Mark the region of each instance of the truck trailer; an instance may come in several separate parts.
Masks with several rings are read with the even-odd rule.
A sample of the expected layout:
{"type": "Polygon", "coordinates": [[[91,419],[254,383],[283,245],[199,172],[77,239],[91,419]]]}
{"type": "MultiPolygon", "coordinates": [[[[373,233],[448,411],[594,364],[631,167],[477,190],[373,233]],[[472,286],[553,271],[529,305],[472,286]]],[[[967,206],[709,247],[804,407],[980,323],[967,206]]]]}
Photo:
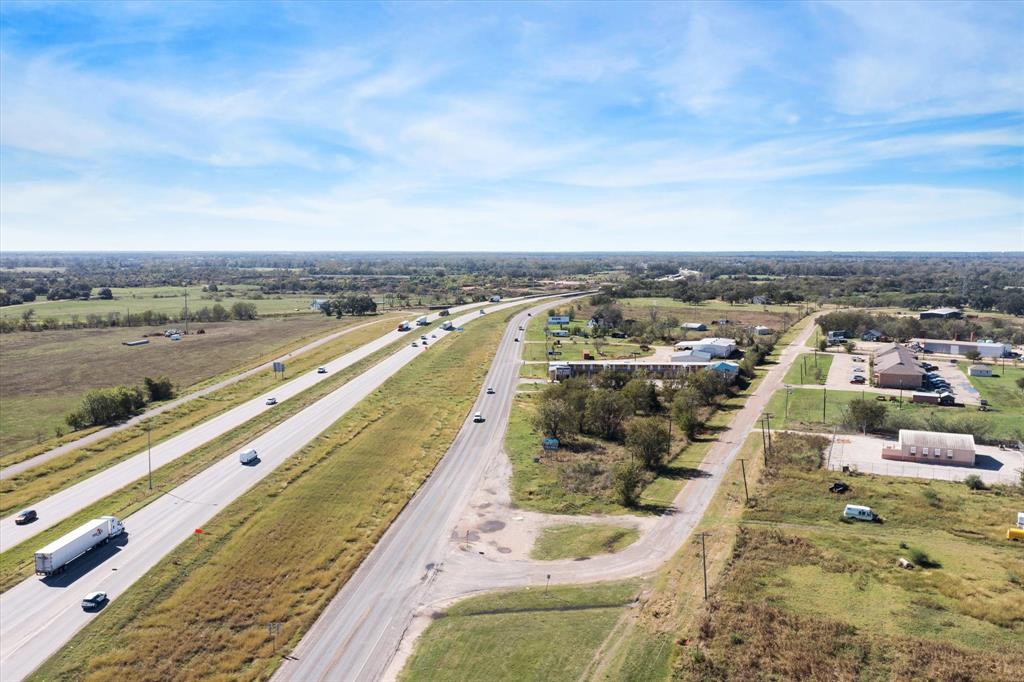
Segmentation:
{"type": "Polygon", "coordinates": [[[35,552],[35,571],[37,575],[49,576],[62,572],[70,562],[96,547],[125,532],[124,524],[115,516],[104,516],[88,522],[76,529],[35,552]]]}
{"type": "Polygon", "coordinates": [[[416,319],[416,325],[420,326],[424,326],[428,325],[428,321],[427,316],[422,316],[416,319]]]}
{"type": "Polygon", "coordinates": [[[403,321],[398,325],[397,330],[400,331],[409,331],[411,328],[411,324],[407,321],[403,321]]]}

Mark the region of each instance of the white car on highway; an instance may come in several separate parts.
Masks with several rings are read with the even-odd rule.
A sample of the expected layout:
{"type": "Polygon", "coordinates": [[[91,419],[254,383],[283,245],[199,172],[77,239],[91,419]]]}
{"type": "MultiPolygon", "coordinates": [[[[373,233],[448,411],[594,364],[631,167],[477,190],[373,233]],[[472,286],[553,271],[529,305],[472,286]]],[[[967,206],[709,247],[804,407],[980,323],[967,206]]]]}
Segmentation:
{"type": "Polygon", "coordinates": [[[276,405],[278,401],[275,397],[270,397],[266,399],[265,404],[269,406],[276,405]]]}

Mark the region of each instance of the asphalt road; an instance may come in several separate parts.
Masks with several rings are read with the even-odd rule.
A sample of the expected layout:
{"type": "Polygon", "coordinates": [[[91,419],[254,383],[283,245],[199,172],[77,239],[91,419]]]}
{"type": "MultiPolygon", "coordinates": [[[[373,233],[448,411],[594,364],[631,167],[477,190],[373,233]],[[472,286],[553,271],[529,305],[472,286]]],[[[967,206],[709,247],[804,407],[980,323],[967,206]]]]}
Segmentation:
{"type": "MultiPolygon", "coordinates": [[[[520,346],[514,339],[529,319],[526,310],[516,316],[503,335],[485,383],[472,411],[480,411],[487,421],[476,424],[468,417],[447,453],[426,482],[281,667],[273,679],[305,682],[313,680],[369,680],[378,678],[388,663],[418,602],[436,576],[450,530],[483,475],[491,453],[500,452],[518,382],[520,346]],[[495,388],[495,395],[485,394],[486,385],[495,388]]],[[[529,309],[534,315],[560,302],[555,301],[529,309]]]]}
{"type": "MultiPolygon", "coordinates": [[[[266,398],[273,396],[281,403],[402,338],[418,339],[419,334],[415,328],[409,332],[393,331],[325,364],[328,374],[319,374],[314,370],[305,373],[196,426],[152,446],[152,468],[155,470],[267,411],[280,408],[265,405],[266,398]]],[[[38,515],[38,521],[22,526],[15,525],[14,518],[18,512],[0,520],[0,551],[5,551],[121,488],[148,475],[148,455],[143,451],[82,481],[31,505],[38,515]]],[[[451,309],[453,313],[468,308],[477,308],[479,303],[451,309]]],[[[427,319],[434,321],[439,319],[435,313],[427,319]]]]}
{"type": "Polygon", "coordinates": [[[115,433],[195,399],[209,394],[270,368],[275,361],[285,362],[344,335],[379,321],[375,319],[366,323],[346,328],[319,338],[289,353],[213,384],[152,408],[139,415],[119,424],[103,428],[23,461],[0,470],[0,480],[13,476],[50,460],[108,437],[115,433]]]}
{"type": "Polygon", "coordinates": [[[519,344],[510,343],[513,333],[505,334],[486,383],[498,391],[494,396],[481,395],[476,408],[490,417],[486,424],[466,423],[435,472],[275,674],[274,681],[369,681],[392,676],[401,661],[393,661],[414,616],[421,606],[494,589],[544,584],[550,574],[552,583],[585,583],[642,575],[656,570],[679,549],[703,515],[723,477],[794,358],[807,349],[802,346],[814,328],[811,324],[782,353],[778,364],[772,368],[700,465],[710,476],[689,481],[674,501],[674,508],[637,542],[616,554],[595,557],[584,563],[572,560],[548,562],[502,560],[501,556],[477,552],[470,543],[452,542],[451,532],[488,467],[504,454],[502,447],[512,401],[518,382],[519,344]]]}
{"type": "MultiPolygon", "coordinates": [[[[229,455],[136,513],[124,519],[126,536],[74,562],[65,574],[51,579],[30,578],[0,595],[0,678],[5,682],[23,679],[52,655],[95,616],[82,610],[79,603],[84,594],[101,589],[113,600],[202,525],[256,483],[424,351],[407,345],[343,386],[251,442],[261,456],[257,466],[240,466],[236,454],[229,455]]],[[[453,319],[456,328],[479,317],[476,312],[453,319]]],[[[486,306],[489,312],[521,304],[521,300],[486,306]]],[[[412,332],[395,335],[414,339],[412,332]]],[[[439,340],[446,332],[436,330],[439,340]]]]}

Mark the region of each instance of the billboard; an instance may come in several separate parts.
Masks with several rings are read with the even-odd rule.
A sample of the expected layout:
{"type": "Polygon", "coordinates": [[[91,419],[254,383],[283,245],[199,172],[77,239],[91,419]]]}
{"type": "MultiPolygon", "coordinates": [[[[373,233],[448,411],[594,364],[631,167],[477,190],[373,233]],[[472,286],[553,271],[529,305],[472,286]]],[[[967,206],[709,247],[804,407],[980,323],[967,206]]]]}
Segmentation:
{"type": "Polygon", "coordinates": [[[552,325],[569,324],[570,320],[569,316],[549,316],[547,321],[548,325],[552,325]]]}

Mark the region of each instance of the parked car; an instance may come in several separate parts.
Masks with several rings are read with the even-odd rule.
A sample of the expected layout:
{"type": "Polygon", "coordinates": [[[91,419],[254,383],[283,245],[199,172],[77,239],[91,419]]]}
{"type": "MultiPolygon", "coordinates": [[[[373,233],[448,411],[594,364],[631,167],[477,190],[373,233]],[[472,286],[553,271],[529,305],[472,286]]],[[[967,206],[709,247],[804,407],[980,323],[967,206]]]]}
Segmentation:
{"type": "Polygon", "coordinates": [[[850,381],[851,384],[865,384],[865,378],[860,375],[853,375],[850,381]]]}
{"type": "Polygon", "coordinates": [[[265,402],[265,404],[269,406],[276,405],[278,401],[277,401],[275,397],[269,397],[265,402]]]}
{"type": "Polygon", "coordinates": [[[100,591],[88,593],[82,600],[81,606],[85,611],[99,609],[108,599],[107,593],[100,591]]]}
{"type": "Polygon", "coordinates": [[[855,362],[863,362],[865,361],[863,357],[859,356],[853,356],[852,361],[855,362]]]}
{"type": "Polygon", "coordinates": [[[37,520],[38,516],[36,511],[32,509],[26,509],[19,513],[15,518],[16,525],[25,525],[37,520]]]}
{"type": "Polygon", "coordinates": [[[320,367],[317,369],[317,373],[320,374],[325,374],[328,372],[327,371],[326,367],[320,367]]]}

